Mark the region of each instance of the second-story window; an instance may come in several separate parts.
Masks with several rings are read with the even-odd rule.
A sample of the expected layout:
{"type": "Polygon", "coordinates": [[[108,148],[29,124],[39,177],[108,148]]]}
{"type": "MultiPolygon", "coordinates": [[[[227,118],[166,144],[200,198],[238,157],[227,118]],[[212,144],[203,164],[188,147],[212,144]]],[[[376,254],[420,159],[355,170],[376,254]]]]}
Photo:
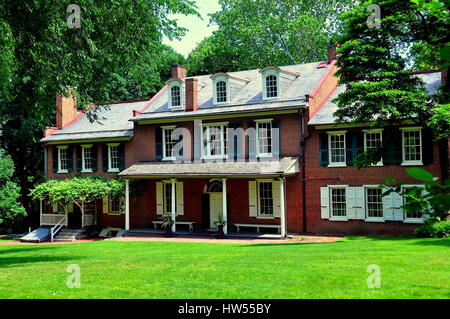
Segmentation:
{"type": "Polygon", "coordinates": [[[219,103],[223,103],[227,102],[227,85],[225,81],[218,81],[216,84],[216,102],[219,103]]]}
{"type": "Polygon", "coordinates": [[[163,160],[173,160],[177,157],[173,154],[174,148],[177,142],[177,141],[172,139],[172,134],[176,127],[175,126],[172,126],[168,127],[162,127],[163,141],[163,160]]]}
{"type": "Polygon", "coordinates": [[[422,158],[422,141],[421,128],[402,128],[402,142],[403,148],[402,152],[403,156],[403,161],[402,165],[423,165],[422,158]]]}
{"type": "Polygon", "coordinates": [[[92,172],[93,165],[92,160],[93,155],[92,152],[92,145],[82,145],[82,171],[87,172],[92,172]]]}
{"type": "Polygon", "coordinates": [[[119,171],[119,145],[117,144],[108,144],[108,171],[111,172],[115,172],[119,171]]]}
{"type": "MultiPolygon", "coordinates": [[[[371,150],[381,146],[382,142],[382,131],[381,129],[379,130],[373,130],[365,131],[364,134],[364,145],[365,151],[371,150]]],[[[382,160],[381,160],[375,165],[380,166],[384,165],[383,164],[382,160]]]]}
{"type": "Polygon", "coordinates": [[[202,158],[222,158],[227,156],[227,123],[219,123],[221,124],[205,125],[202,128],[202,158]]]}
{"type": "Polygon", "coordinates": [[[345,136],[345,132],[328,132],[329,146],[329,166],[346,166],[346,153],[345,136]]]}
{"type": "Polygon", "coordinates": [[[257,156],[261,157],[268,156],[272,156],[272,120],[264,120],[256,122],[256,142],[257,156]]]}
{"type": "Polygon", "coordinates": [[[68,171],[68,148],[66,147],[58,147],[58,173],[67,173],[68,171]]]}
{"type": "Polygon", "coordinates": [[[278,97],[278,80],[276,75],[268,75],[265,79],[265,90],[266,98],[273,98],[278,97]]]}

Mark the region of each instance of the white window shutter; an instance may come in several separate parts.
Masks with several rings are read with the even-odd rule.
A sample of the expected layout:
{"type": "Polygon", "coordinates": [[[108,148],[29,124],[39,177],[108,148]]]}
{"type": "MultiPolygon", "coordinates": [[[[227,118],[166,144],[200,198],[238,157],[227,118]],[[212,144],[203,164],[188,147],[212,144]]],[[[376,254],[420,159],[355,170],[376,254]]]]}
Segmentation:
{"type": "Polygon", "coordinates": [[[404,220],[404,216],[403,211],[400,206],[404,205],[403,204],[403,198],[400,194],[396,193],[392,193],[393,195],[393,220],[399,221],[403,221],[404,220]]]}
{"type": "Polygon", "coordinates": [[[355,187],[355,219],[365,220],[365,191],[364,187],[355,187]]]}
{"type": "Polygon", "coordinates": [[[108,214],[109,212],[109,196],[103,196],[103,212],[104,214],[108,214]]]}
{"type": "Polygon", "coordinates": [[[249,181],[248,184],[249,207],[249,216],[252,217],[256,217],[257,215],[257,198],[256,181],[249,181]]]}
{"type": "Polygon", "coordinates": [[[164,210],[163,207],[163,183],[161,182],[156,182],[156,212],[158,215],[162,215],[164,210]]]}
{"type": "Polygon", "coordinates": [[[272,187],[273,207],[273,216],[276,217],[280,217],[281,213],[280,196],[280,181],[273,181],[272,183],[272,187]]]}
{"type": "Polygon", "coordinates": [[[324,219],[329,219],[329,188],[327,187],[321,187],[320,189],[321,209],[321,218],[324,219]]]}
{"type": "Polygon", "coordinates": [[[176,209],[177,215],[183,215],[184,213],[184,193],[183,182],[176,182],[176,209]]]}
{"type": "MultiPolygon", "coordinates": [[[[383,211],[384,219],[387,220],[394,220],[394,216],[393,201],[393,193],[390,194],[382,197],[383,211]]],[[[383,190],[383,194],[385,192],[384,188],[383,190]]]]}
{"type": "Polygon", "coordinates": [[[356,187],[347,187],[346,190],[346,210],[347,218],[350,219],[355,219],[356,217],[356,209],[355,205],[356,199],[356,187]]]}

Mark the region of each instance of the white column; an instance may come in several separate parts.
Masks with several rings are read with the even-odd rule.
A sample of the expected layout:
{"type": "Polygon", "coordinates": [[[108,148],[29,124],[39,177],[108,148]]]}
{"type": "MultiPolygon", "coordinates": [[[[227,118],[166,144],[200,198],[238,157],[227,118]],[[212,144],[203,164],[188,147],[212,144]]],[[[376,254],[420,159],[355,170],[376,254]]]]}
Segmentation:
{"type": "Polygon", "coordinates": [[[226,178],[223,178],[222,181],[223,185],[222,186],[222,193],[223,211],[223,220],[225,221],[225,225],[223,229],[225,235],[226,233],[227,235],[227,225],[228,227],[227,220],[227,189],[226,178]]]}
{"type": "Polygon", "coordinates": [[[129,181],[127,178],[125,181],[125,230],[129,230],[130,228],[129,203],[129,181]]]}
{"type": "Polygon", "coordinates": [[[173,224],[172,225],[172,232],[176,232],[176,181],[175,179],[171,179],[171,211],[173,224]]]}
{"type": "Polygon", "coordinates": [[[40,227],[42,224],[42,219],[43,209],[42,200],[40,200],[40,227]]]}
{"type": "Polygon", "coordinates": [[[285,180],[284,178],[280,178],[280,220],[281,232],[281,236],[282,238],[286,237],[286,220],[285,201],[285,190],[284,192],[285,186],[285,180]]]}

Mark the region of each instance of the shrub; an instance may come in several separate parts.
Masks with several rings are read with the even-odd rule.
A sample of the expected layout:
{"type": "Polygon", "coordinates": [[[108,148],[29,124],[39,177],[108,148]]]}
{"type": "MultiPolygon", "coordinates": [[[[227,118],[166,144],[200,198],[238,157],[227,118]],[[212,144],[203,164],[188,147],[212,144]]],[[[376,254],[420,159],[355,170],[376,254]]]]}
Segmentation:
{"type": "Polygon", "coordinates": [[[420,226],[415,229],[415,235],[419,237],[432,238],[437,238],[450,237],[450,221],[439,221],[441,222],[427,223],[420,226]]]}

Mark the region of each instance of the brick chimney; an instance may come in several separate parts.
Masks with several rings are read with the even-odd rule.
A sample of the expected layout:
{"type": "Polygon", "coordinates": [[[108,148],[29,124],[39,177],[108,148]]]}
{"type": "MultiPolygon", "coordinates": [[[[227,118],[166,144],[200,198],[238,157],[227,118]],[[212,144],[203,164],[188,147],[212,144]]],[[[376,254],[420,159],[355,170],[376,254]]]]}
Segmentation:
{"type": "Polygon", "coordinates": [[[327,59],[327,63],[329,64],[334,60],[336,59],[337,55],[336,50],[338,46],[338,44],[330,44],[328,47],[327,59]]]}
{"type": "Polygon", "coordinates": [[[194,78],[189,78],[185,80],[185,88],[186,90],[185,95],[186,107],[186,111],[193,111],[197,110],[199,106],[198,99],[198,79],[194,78]]]}
{"type": "Polygon", "coordinates": [[[79,113],[76,108],[77,104],[76,100],[76,96],[73,92],[73,88],[69,89],[70,94],[68,98],[59,94],[56,95],[56,125],[57,129],[62,129],[66,125],[72,121],[79,113]]]}
{"type": "Polygon", "coordinates": [[[186,72],[186,67],[182,65],[174,64],[176,65],[172,65],[171,72],[172,79],[173,78],[183,79],[186,78],[187,70],[186,72]]]}

